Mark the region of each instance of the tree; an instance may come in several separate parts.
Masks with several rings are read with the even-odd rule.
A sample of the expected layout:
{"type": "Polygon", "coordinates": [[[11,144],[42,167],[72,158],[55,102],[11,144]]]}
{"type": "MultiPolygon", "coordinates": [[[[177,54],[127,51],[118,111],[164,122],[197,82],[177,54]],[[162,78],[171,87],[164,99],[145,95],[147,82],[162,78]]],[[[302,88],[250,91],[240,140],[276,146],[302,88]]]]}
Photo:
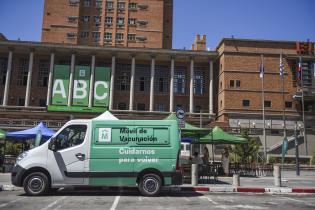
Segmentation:
{"type": "Polygon", "coordinates": [[[232,149],[233,153],[237,155],[241,162],[242,163],[250,163],[254,162],[256,156],[259,149],[259,145],[254,138],[249,137],[248,133],[248,129],[246,129],[242,131],[242,137],[247,139],[249,143],[245,144],[241,144],[235,145],[234,149],[232,149]]]}

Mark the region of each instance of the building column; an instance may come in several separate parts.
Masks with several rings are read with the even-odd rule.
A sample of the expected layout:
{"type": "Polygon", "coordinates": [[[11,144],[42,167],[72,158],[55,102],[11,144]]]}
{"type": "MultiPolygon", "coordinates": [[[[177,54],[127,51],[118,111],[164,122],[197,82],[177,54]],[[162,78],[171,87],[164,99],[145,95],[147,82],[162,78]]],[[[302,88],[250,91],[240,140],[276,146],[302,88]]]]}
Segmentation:
{"type": "Polygon", "coordinates": [[[32,77],[33,66],[34,52],[32,51],[30,52],[29,61],[28,74],[26,90],[25,101],[25,105],[23,106],[27,107],[29,106],[30,96],[31,89],[32,77]]]}
{"type": "Polygon", "coordinates": [[[192,113],[193,113],[194,109],[193,96],[193,88],[194,82],[193,84],[194,80],[194,62],[193,58],[191,58],[190,63],[190,88],[189,103],[189,112],[192,113]]]}
{"type": "Polygon", "coordinates": [[[174,59],[172,56],[171,61],[171,68],[170,83],[170,96],[169,111],[172,112],[173,112],[174,106],[174,62],[175,64],[174,59]]]}
{"type": "Polygon", "coordinates": [[[93,104],[93,96],[94,82],[95,66],[95,55],[92,55],[91,62],[91,69],[90,80],[89,95],[89,108],[91,108],[93,104]]]}
{"type": "Polygon", "coordinates": [[[46,105],[49,106],[50,104],[52,88],[53,72],[54,68],[54,64],[55,54],[53,53],[51,53],[50,60],[50,65],[49,74],[48,81],[47,94],[46,105]]]}
{"type": "Polygon", "coordinates": [[[110,88],[110,93],[109,106],[109,110],[113,110],[113,103],[114,93],[114,89],[115,73],[116,62],[116,58],[113,54],[111,64],[111,73],[110,88]]]}
{"type": "Polygon", "coordinates": [[[212,114],[213,114],[213,63],[212,59],[209,63],[209,113],[212,114]]]}
{"type": "Polygon", "coordinates": [[[154,111],[154,88],[155,72],[155,57],[152,57],[151,60],[151,71],[150,86],[150,102],[149,111],[154,111]]]}
{"type": "Polygon", "coordinates": [[[73,93],[74,72],[75,66],[75,54],[72,54],[71,57],[70,75],[69,82],[69,87],[68,106],[71,106],[72,99],[73,93]]]}
{"type": "Polygon", "coordinates": [[[129,111],[132,111],[133,110],[134,96],[134,85],[135,69],[135,58],[136,57],[132,56],[131,72],[130,87],[130,96],[129,107],[129,111]]]}
{"type": "Polygon", "coordinates": [[[9,52],[8,58],[8,62],[6,76],[5,87],[4,91],[3,106],[7,106],[8,102],[9,91],[10,85],[12,64],[12,55],[13,53],[11,49],[9,52]]]}

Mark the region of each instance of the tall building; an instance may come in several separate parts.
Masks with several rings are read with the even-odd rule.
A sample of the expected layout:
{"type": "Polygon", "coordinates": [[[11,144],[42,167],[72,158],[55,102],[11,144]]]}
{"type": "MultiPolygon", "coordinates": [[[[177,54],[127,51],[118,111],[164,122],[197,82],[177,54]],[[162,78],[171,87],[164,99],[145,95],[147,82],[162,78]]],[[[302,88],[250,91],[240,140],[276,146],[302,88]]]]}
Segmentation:
{"type": "Polygon", "coordinates": [[[172,49],[172,32],[173,0],[80,0],[45,0],[45,4],[42,31],[42,42],[62,43],[84,45],[92,45],[118,47],[157,48],[172,49]]]}

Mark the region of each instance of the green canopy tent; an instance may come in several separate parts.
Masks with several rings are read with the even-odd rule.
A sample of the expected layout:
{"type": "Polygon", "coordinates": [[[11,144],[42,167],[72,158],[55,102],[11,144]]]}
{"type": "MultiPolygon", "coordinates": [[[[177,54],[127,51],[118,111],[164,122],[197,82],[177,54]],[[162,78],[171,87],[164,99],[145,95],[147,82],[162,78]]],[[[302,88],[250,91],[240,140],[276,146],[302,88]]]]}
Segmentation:
{"type": "Polygon", "coordinates": [[[217,127],[214,127],[210,133],[202,137],[198,140],[197,140],[192,143],[199,144],[211,144],[212,146],[212,161],[214,161],[214,156],[213,145],[216,144],[245,144],[248,142],[247,139],[240,137],[235,136],[227,133],[223,131],[220,127],[216,126],[217,127]]]}
{"type": "MultiPolygon", "coordinates": [[[[210,130],[209,128],[200,128],[192,125],[186,122],[185,121],[185,125],[182,129],[181,127],[181,131],[187,134],[190,134],[197,135],[201,133],[204,133],[210,130]]],[[[171,113],[168,117],[164,118],[164,120],[177,120],[176,114],[175,113],[171,113]]]]}
{"type": "Polygon", "coordinates": [[[4,139],[5,137],[5,131],[4,131],[0,129],[0,139],[4,139]]]}

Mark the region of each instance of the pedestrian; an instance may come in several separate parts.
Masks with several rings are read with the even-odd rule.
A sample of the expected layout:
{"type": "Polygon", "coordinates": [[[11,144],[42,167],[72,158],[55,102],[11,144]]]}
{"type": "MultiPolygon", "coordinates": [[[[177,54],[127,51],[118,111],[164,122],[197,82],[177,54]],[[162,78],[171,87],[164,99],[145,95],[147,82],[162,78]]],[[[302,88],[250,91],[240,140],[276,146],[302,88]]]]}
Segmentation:
{"type": "Polygon", "coordinates": [[[203,164],[203,160],[199,157],[198,152],[194,152],[193,159],[192,160],[192,164],[196,164],[201,165],[203,164]]]}
{"type": "Polygon", "coordinates": [[[229,154],[228,147],[224,147],[224,151],[223,151],[221,159],[223,170],[225,175],[228,176],[229,174],[229,154]]]}
{"type": "Polygon", "coordinates": [[[208,164],[209,162],[209,152],[207,147],[205,146],[203,150],[203,154],[204,154],[203,158],[203,162],[204,164],[208,164]]]}

